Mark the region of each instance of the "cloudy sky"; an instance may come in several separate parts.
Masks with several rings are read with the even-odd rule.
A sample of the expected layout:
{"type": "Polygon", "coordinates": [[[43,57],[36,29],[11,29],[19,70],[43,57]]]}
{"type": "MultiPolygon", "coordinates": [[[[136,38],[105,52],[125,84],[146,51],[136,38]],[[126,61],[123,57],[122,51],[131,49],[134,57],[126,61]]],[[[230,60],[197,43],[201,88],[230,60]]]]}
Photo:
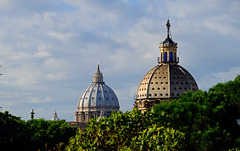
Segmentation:
{"type": "Polygon", "coordinates": [[[217,83],[232,80],[240,73],[240,1],[236,0],[160,0],[53,0],[20,0],[14,1],[0,0],[0,63],[2,67],[0,71],[3,75],[0,78],[0,103],[1,111],[9,110],[11,114],[21,117],[25,120],[29,120],[32,108],[36,111],[35,118],[51,119],[56,110],[59,118],[74,121],[74,113],[77,109],[77,102],[83,91],[91,84],[98,62],[103,73],[105,83],[115,91],[118,97],[122,111],[131,110],[134,102],[134,95],[142,78],[150,69],[156,65],[159,54],[158,44],[166,38],[166,20],[170,18],[172,39],[178,43],[178,55],[180,59],[180,65],[187,69],[194,77],[200,89],[207,90],[217,83]]]}

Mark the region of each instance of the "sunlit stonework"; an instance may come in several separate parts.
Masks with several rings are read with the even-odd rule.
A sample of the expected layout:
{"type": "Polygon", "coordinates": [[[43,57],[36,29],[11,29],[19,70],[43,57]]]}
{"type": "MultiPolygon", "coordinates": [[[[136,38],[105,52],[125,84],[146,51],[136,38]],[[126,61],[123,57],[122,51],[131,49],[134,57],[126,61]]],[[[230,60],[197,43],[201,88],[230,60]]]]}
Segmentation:
{"type": "Polygon", "coordinates": [[[168,19],[166,26],[167,26],[167,37],[164,41],[160,43],[159,47],[160,49],[160,57],[158,57],[158,64],[153,68],[144,76],[139,85],[137,93],[135,100],[135,108],[144,111],[149,107],[153,106],[158,103],[169,100],[176,99],[184,92],[191,90],[195,91],[199,89],[196,82],[190,73],[185,69],[179,65],[178,66],[179,60],[177,56],[177,44],[170,37],[170,23],[168,19]]]}

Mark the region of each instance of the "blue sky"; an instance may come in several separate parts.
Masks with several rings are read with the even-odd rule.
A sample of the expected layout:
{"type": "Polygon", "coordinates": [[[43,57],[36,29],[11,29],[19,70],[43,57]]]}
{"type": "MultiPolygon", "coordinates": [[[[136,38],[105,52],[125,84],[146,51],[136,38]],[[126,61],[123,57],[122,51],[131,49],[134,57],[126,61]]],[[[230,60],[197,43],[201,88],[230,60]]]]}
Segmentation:
{"type": "Polygon", "coordinates": [[[187,69],[194,77],[200,89],[207,90],[217,83],[232,80],[240,73],[240,63],[239,59],[240,53],[240,1],[234,0],[178,0],[170,1],[164,0],[160,1],[156,0],[82,0],[20,0],[16,1],[0,0],[0,64],[4,67],[0,68],[0,73],[5,74],[0,77],[0,103],[1,111],[7,110],[14,115],[19,116],[28,121],[32,109],[36,111],[35,118],[51,119],[56,110],[59,118],[74,121],[74,113],[77,109],[77,102],[83,91],[91,84],[98,62],[103,73],[105,83],[115,91],[120,103],[120,109],[124,112],[132,109],[139,82],[148,71],[157,64],[157,58],[159,54],[158,44],[166,38],[166,20],[170,18],[172,39],[178,43],[178,55],[180,59],[180,65],[187,69]]]}

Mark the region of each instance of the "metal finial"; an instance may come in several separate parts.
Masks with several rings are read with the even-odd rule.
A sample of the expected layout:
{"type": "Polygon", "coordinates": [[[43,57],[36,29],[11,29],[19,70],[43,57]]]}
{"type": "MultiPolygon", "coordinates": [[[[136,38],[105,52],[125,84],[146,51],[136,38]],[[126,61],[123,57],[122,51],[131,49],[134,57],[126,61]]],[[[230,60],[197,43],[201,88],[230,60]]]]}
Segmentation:
{"type": "Polygon", "coordinates": [[[99,60],[97,63],[97,67],[99,68],[100,64],[99,60]]]}
{"type": "Polygon", "coordinates": [[[100,71],[100,68],[99,70],[100,65],[98,63],[97,67],[97,71],[101,72],[100,71]]]}
{"type": "Polygon", "coordinates": [[[169,18],[166,25],[167,27],[167,35],[169,38],[170,26],[171,26],[170,23],[169,18]]]}

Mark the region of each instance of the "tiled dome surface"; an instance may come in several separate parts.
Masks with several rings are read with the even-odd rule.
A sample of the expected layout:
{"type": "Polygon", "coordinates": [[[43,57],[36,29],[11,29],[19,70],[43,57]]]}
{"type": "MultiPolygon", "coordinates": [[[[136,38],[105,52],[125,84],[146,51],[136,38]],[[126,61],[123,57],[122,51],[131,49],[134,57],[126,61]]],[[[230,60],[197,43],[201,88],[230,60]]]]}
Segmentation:
{"type": "Polygon", "coordinates": [[[92,83],[83,93],[78,103],[78,108],[99,108],[103,107],[108,108],[119,108],[119,103],[116,95],[112,89],[108,86],[103,83],[92,83]]]}
{"type": "Polygon", "coordinates": [[[137,94],[136,99],[172,99],[176,98],[184,92],[189,90],[193,90],[194,91],[198,89],[198,87],[194,79],[188,71],[179,65],[175,64],[159,64],[150,70],[143,78],[140,83],[137,94]]]}
{"type": "Polygon", "coordinates": [[[78,102],[78,111],[99,111],[99,112],[104,110],[107,111],[118,111],[119,109],[119,102],[117,97],[113,90],[103,82],[103,76],[101,72],[100,73],[99,65],[96,67],[98,67],[97,70],[94,75],[92,84],[84,91],[78,102]]]}

